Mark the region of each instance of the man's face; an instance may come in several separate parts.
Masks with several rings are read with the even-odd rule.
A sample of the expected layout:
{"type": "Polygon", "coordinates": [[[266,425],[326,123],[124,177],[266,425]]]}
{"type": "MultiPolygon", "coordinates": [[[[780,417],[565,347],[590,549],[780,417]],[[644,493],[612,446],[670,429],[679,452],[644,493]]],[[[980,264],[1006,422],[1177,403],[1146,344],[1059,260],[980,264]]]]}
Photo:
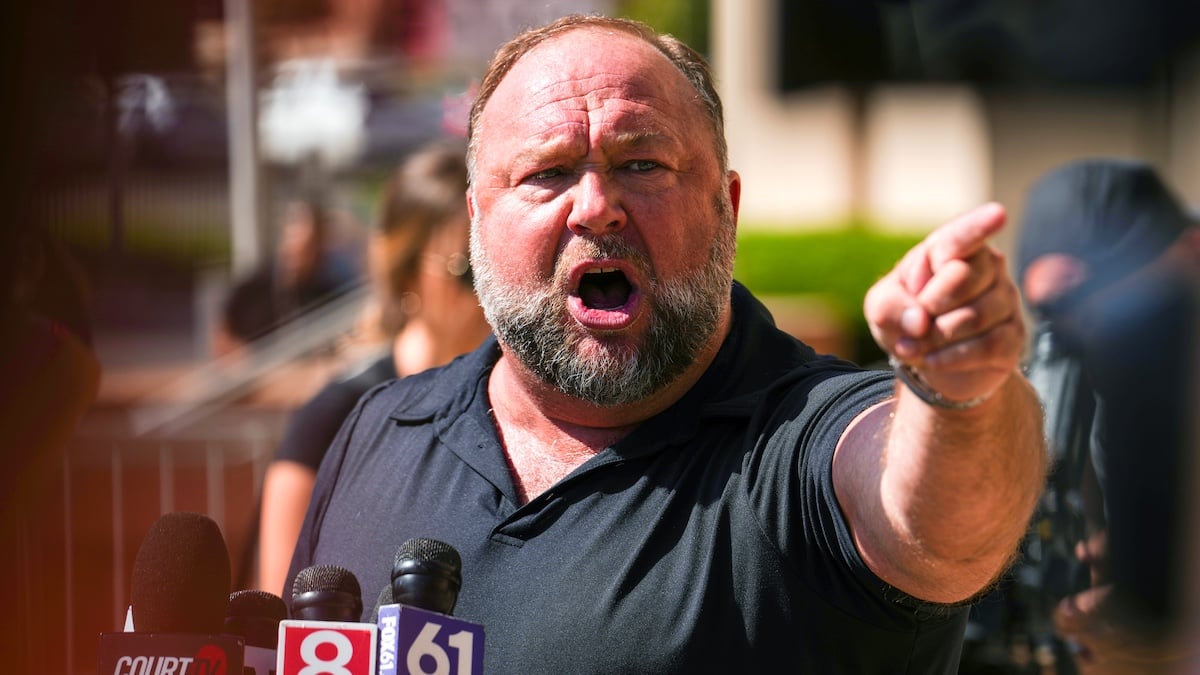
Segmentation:
{"type": "Polygon", "coordinates": [[[740,185],[735,174],[724,175],[718,163],[711,128],[689,83],[668,60],[650,46],[630,36],[579,28],[539,45],[517,62],[496,90],[480,117],[472,193],[472,257],[480,300],[505,349],[546,382],[571,395],[605,406],[639,401],[664,386],[693,364],[700,350],[717,338],[727,311],[735,242],[736,207],[740,185]]]}

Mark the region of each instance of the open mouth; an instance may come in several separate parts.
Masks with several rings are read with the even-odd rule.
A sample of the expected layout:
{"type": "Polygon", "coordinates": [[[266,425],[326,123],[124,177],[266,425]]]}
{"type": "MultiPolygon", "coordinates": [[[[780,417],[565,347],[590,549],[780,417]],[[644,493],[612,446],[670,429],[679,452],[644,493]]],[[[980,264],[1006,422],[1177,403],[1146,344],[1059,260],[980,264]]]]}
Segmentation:
{"type": "Polygon", "coordinates": [[[628,327],[635,319],[640,296],[638,289],[622,269],[611,265],[594,265],[579,273],[577,289],[568,300],[569,310],[577,321],[588,328],[602,330],[618,330],[628,327]]]}
{"type": "Polygon", "coordinates": [[[615,268],[601,268],[600,270],[583,274],[580,280],[579,295],[583,302],[584,306],[590,309],[609,310],[621,307],[627,303],[633,290],[624,273],[615,268]]]}

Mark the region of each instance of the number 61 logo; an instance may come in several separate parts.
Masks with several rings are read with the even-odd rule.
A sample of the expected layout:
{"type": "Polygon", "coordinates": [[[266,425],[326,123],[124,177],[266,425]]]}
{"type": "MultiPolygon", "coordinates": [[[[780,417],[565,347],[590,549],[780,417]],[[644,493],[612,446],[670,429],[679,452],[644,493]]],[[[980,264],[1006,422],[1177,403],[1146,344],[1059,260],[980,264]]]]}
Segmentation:
{"type": "Polygon", "coordinates": [[[481,675],[483,671],[484,630],[481,625],[461,620],[447,615],[398,604],[381,605],[378,617],[380,636],[379,675],[481,675]]]}

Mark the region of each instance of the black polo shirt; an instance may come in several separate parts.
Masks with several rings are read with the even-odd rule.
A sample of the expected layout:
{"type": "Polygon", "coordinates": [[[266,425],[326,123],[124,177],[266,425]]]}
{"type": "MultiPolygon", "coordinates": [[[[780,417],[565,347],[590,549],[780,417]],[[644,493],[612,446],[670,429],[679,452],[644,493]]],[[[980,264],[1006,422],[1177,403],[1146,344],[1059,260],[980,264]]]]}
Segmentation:
{"type": "Polygon", "coordinates": [[[389,582],[392,559],[399,544],[412,537],[429,537],[451,543],[463,557],[463,586],[454,615],[484,625],[486,672],[516,674],[770,672],[841,673],[955,673],[966,611],[921,603],[888,586],[869,571],[857,553],[833,493],[831,461],[838,437],[856,414],[892,393],[891,375],[820,355],[774,327],[768,313],[742,286],[734,284],[734,327],[710,369],[682,399],[585,463],[531,503],[520,506],[489,410],[486,381],[499,352],[494,340],[445,367],[380,386],[365,396],[340,432],[323,463],[289,576],[317,562],[341,565],[353,571],[363,587],[366,621],[374,599],[389,582]]]}
{"type": "Polygon", "coordinates": [[[359,399],[372,388],[397,376],[395,361],[390,346],[386,353],[362,367],[357,368],[330,381],[291,415],[273,459],[297,462],[316,471],[329,447],[346,418],[354,409],[359,399]]]}

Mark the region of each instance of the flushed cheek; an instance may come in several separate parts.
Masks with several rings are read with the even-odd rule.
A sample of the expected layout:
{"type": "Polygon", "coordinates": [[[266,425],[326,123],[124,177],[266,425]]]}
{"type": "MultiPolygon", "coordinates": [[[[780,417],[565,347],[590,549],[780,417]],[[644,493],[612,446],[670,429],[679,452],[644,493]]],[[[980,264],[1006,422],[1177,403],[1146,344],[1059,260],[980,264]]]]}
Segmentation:
{"type": "Polygon", "coordinates": [[[497,269],[505,271],[505,278],[514,279],[519,282],[544,284],[553,278],[556,253],[561,247],[561,227],[556,226],[543,214],[531,209],[522,209],[494,214],[480,227],[486,251],[497,269]]]}
{"type": "Polygon", "coordinates": [[[704,222],[697,216],[681,215],[683,210],[673,213],[640,214],[636,219],[636,233],[653,265],[655,275],[669,277],[691,272],[703,259],[697,258],[698,252],[707,251],[716,232],[704,232],[696,223],[704,222]]]}
{"type": "Polygon", "coordinates": [[[498,279],[511,287],[528,289],[532,291],[541,291],[553,282],[553,260],[546,260],[540,255],[536,255],[533,249],[537,244],[531,242],[526,244],[510,238],[493,242],[486,250],[498,279]]]}

